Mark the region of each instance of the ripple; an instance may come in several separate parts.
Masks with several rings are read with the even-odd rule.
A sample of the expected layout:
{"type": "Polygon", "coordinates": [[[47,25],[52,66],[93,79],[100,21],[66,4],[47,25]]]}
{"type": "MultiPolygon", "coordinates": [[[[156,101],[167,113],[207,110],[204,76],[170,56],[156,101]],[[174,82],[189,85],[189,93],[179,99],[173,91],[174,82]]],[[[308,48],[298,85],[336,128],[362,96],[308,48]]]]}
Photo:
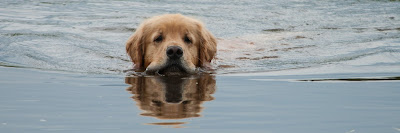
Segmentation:
{"type": "Polygon", "coordinates": [[[142,21],[152,16],[167,13],[180,13],[202,20],[208,28],[219,40],[217,57],[212,63],[217,69],[217,73],[260,72],[280,71],[327,66],[343,65],[356,68],[364,66],[397,66],[399,61],[400,37],[400,21],[396,21],[400,18],[399,2],[375,1],[342,1],[338,2],[318,1],[301,2],[297,1],[237,1],[233,2],[213,1],[189,1],[185,2],[153,1],[101,1],[28,1],[22,2],[4,1],[0,10],[0,66],[32,68],[46,70],[65,71],[81,73],[120,74],[125,70],[129,69],[133,66],[125,52],[125,42],[136,29],[142,21]]]}

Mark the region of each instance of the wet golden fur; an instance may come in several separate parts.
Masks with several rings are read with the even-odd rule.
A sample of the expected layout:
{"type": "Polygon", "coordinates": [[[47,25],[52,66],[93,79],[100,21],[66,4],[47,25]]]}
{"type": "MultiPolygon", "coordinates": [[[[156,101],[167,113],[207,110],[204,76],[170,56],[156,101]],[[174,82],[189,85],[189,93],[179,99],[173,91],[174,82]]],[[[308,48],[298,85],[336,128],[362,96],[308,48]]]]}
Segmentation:
{"type": "Polygon", "coordinates": [[[211,68],[210,63],[215,56],[217,43],[214,37],[204,26],[200,21],[178,14],[168,14],[164,15],[153,17],[145,21],[138,27],[136,31],[129,39],[126,44],[126,51],[134,65],[134,69],[140,69],[148,71],[156,71],[166,66],[168,59],[167,60],[166,50],[168,46],[180,46],[183,51],[183,57],[181,58],[182,66],[187,73],[194,73],[196,68],[200,67],[208,69],[211,68]],[[159,42],[155,41],[159,36],[163,36],[163,40],[159,42]],[[186,43],[185,38],[190,39],[191,43],[186,43]]]}
{"type": "Polygon", "coordinates": [[[133,94],[132,98],[136,101],[138,107],[144,111],[141,115],[146,116],[150,116],[155,117],[161,119],[178,119],[194,117],[199,117],[202,110],[202,106],[203,102],[212,100],[215,98],[211,95],[215,92],[216,84],[215,77],[210,75],[203,75],[197,78],[192,77],[188,78],[154,77],[125,77],[125,83],[132,85],[126,89],[126,90],[133,94]]]}

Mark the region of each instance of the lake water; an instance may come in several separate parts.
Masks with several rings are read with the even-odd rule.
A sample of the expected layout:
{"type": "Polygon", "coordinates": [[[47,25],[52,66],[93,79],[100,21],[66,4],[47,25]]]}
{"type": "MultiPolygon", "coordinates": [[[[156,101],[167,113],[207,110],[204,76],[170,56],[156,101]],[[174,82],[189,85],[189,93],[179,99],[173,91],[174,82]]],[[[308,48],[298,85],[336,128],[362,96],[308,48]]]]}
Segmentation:
{"type": "Polygon", "coordinates": [[[1,0],[0,5],[0,132],[178,132],[327,132],[338,133],[376,132],[389,133],[400,132],[400,37],[400,2],[388,0],[344,1],[303,1],[299,0],[279,1],[95,1],[43,1],[1,0]],[[209,30],[217,37],[219,42],[217,58],[212,62],[217,72],[211,75],[206,74],[187,77],[128,76],[123,71],[131,68],[132,65],[125,53],[125,42],[135,29],[145,18],[166,13],[179,13],[196,18],[204,22],[209,30]]]}

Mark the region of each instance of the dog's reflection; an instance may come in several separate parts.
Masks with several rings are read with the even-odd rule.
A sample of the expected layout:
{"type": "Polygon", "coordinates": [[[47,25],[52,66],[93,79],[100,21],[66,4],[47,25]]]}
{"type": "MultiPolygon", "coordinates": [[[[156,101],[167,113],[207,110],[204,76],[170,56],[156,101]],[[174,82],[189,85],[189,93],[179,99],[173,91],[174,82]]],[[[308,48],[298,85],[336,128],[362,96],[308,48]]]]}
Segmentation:
{"type": "Polygon", "coordinates": [[[201,104],[205,101],[210,101],[215,99],[211,96],[215,91],[216,82],[214,76],[208,75],[199,75],[201,76],[189,77],[126,77],[125,80],[126,84],[132,85],[126,89],[133,94],[132,98],[137,102],[138,107],[145,111],[140,115],[146,116],[150,116],[155,117],[161,119],[178,119],[194,117],[199,117],[202,109],[201,104]]]}

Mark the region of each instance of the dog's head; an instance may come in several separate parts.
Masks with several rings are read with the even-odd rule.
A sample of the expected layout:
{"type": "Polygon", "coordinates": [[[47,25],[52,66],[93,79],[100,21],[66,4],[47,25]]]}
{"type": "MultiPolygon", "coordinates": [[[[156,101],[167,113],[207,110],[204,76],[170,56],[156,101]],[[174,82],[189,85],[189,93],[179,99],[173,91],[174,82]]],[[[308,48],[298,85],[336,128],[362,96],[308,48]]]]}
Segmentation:
{"type": "Polygon", "coordinates": [[[145,69],[147,73],[152,73],[157,72],[161,74],[166,74],[187,73],[191,74],[195,73],[196,68],[199,67],[210,69],[211,68],[210,63],[216,53],[216,40],[213,36],[203,25],[200,21],[178,14],[166,14],[168,15],[157,16],[149,19],[142,23],[126,43],[126,50],[134,64],[134,69],[141,70],[145,69]]]}
{"type": "Polygon", "coordinates": [[[201,112],[203,108],[202,103],[206,101],[210,101],[214,99],[212,95],[216,90],[216,84],[215,77],[211,75],[199,75],[199,77],[167,77],[163,76],[145,77],[125,77],[125,83],[130,85],[126,90],[133,94],[132,98],[137,102],[137,106],[144,111],[141,115],[146,116],[150,116],[155,117],[161,119],[178,119],[194,117],[199,117],[201,112]]]}

